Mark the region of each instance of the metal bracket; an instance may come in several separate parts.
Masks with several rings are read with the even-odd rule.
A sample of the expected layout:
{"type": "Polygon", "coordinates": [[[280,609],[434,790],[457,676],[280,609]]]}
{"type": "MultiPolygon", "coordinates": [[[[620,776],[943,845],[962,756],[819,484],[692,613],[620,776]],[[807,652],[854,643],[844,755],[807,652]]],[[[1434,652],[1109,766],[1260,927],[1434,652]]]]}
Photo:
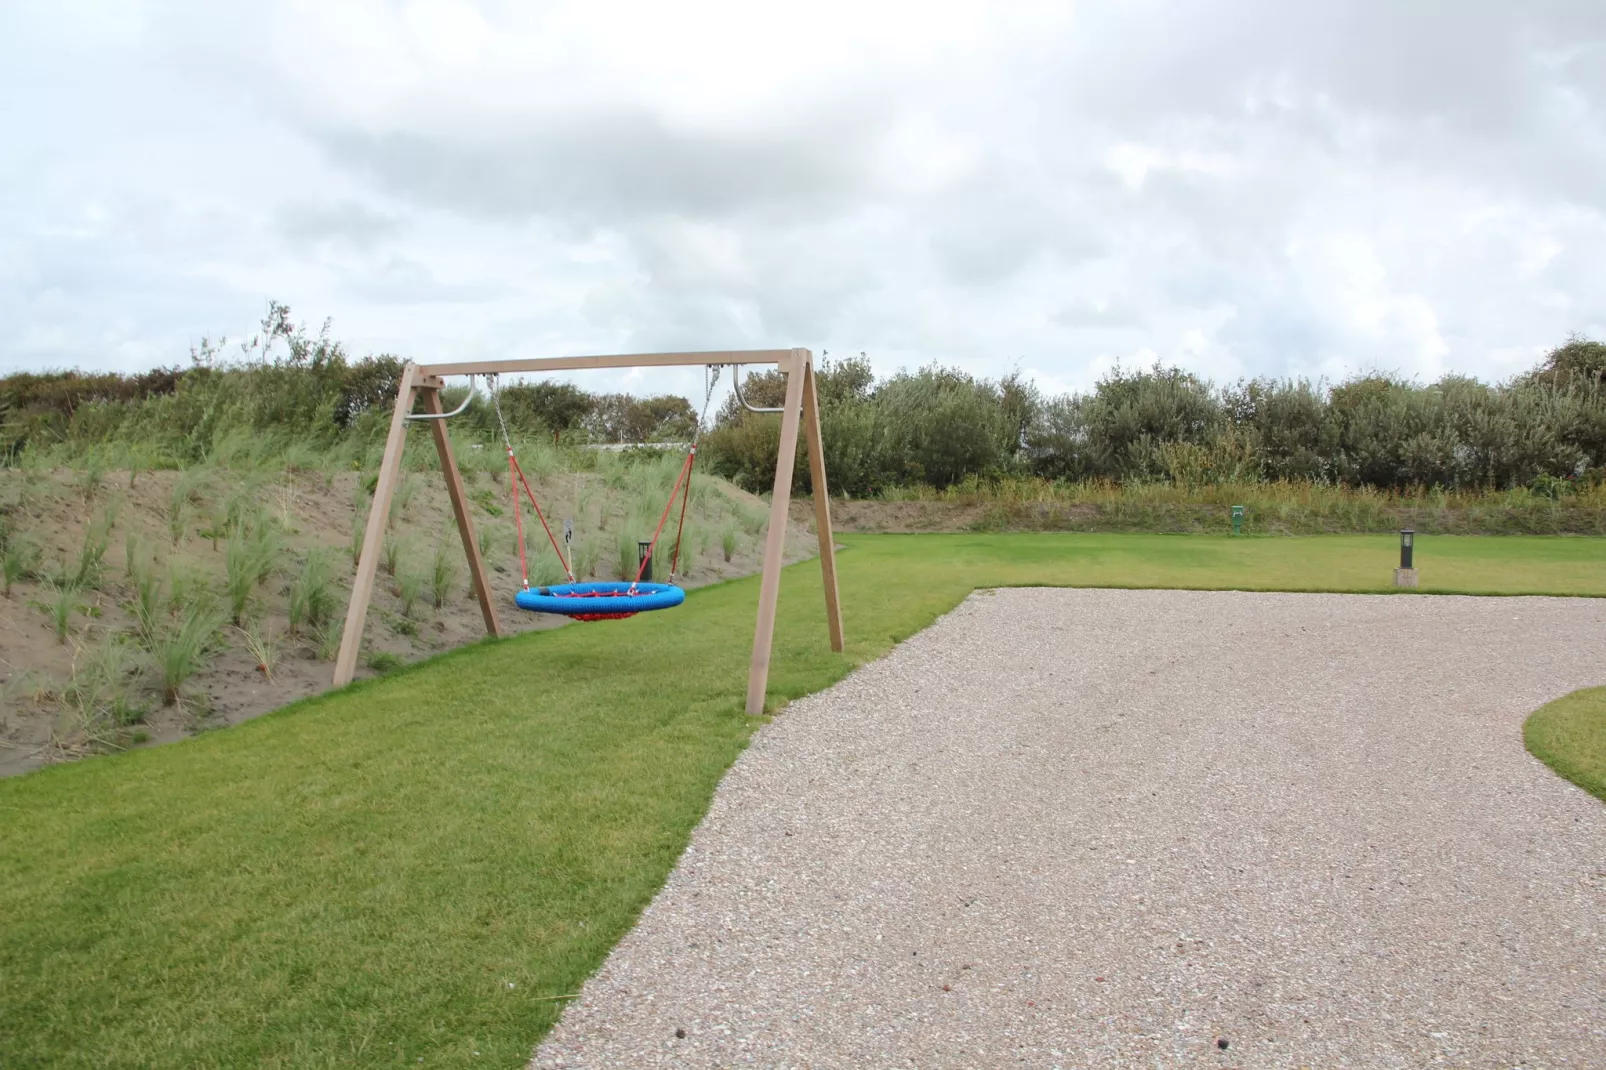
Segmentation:
{"type": "Polygon", "coordinates": [[[403,418],[408,421],[445,420],[461,414],[467,409],[475,396],[475,375],[469,374],[469,391],[461,405],[453,411],[438,414],[430,413],[409,413],[403,418]]]}
{"type": "Polygon", "coordinates": [[[741,378],[741,367],[733,364],[732,371],[734,393],[740,405],[748,411],[761,414],[780,413],[784,411],[784,407],[757,407],[748,403],[742,394],[740,382],[741,378]]]}

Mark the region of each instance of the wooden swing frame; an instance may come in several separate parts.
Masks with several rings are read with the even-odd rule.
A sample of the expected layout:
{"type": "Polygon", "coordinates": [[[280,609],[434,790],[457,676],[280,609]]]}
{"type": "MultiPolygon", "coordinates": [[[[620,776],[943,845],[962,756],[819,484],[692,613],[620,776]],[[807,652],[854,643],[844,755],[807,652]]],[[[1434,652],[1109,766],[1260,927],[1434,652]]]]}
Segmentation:
{"type": "Polygon", "coordinates": [[[781,429],[745,706],[747,714],[763,714],[779,596],[798,434],[801,429],[807,438],[815,517],[831,650],[841,652],[844,646],[817,392],[811,351],[800,349],[642,354],[478,361],[404,366],[366,526],[334,673],[333,685],[341,687],[353,680],[394,492],[399,476],[408,423],[416,403],[421,403],[434,439],[452,508],[468,562],[472,586],[489,636],[505,635],[475,534],[461,474],[454,457],[441,399],[447,376],[534,373],[607,368],[726,365],[740,375],[740,365],[773,364],[785,375],[786,387],[781,413],[781,429]]]}

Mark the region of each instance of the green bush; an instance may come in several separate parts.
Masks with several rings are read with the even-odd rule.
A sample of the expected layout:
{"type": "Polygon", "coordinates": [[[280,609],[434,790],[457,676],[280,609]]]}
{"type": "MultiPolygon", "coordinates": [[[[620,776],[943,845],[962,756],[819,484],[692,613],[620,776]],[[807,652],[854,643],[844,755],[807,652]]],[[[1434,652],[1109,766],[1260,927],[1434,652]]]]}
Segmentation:
{"type": "MultiPolygon", "coordinates": [[[[995,381],[937,365],[876,381],[865,359],[819,360],[816,370],[826,467],[833,493],[856,497],[1034,475],[1047,479],[1203,486],[1284,481],[1396,490],[1423,488],[1508,490],[1531,487],[1547,496],[1606,468],[1606,344],[1575,336],[1549,353],[1532,372],[1497,385],[1451,375],[1429,385],[1368,373],[1330,387],[1302,380],[1259,379],[1218,387],[1178,368],[1114,369],[1089,391],[1045,398],[1018,373],[995,381]]],[[[70,372],[0,377],[0,459],[11,465],[77,464],[84,497],[94,498],[112,468],[183,467],[167,515],[174,543],[182,539],[208,468],[318,470],[330,481],[336,471],[375,468],[402,362],[386,355],[351,359],[324,325],[315,332],[293,322],[286,306],[271,304],[260,329],[232,364],[219,359],[224,345],[203,339],[188,366],[128,377],[70,372]]],[[[532,479],[558,471],[590,470],[616,488],[657,471],[651,457],[619,456],[574,448],[588,442],[658,443],[691,439],[699,415],[685,398],[592,395],[565,383],[505,384],[495,396],[523,468],[532,479]]],[[[749,413],[730,396],[703,437],[703,467],[758,493],[772,486],[781,423],[775,416],[749,413]]],[[[494,515],[506,475],[501,426],[489,394],[481,391],[451,427],[464,474],[487,476],[493,486],[475,499],[494,515]]],[[[215,543],[249,524],[254,498],[245,496],[204,519],[215,543]]],[[[785,376],[776,370],[746,374],[744,394],[756,406],[777,406],[785,395],[785,376]]],[[[402,461],[408,472],[436,465],[429,435],[412,435],[402,461]]],[[[793,491],[813,492],[805,445],[794,468],[793,491]]],[[[401,514],[409,491],[403,485],[392,509],[401,514]]],[[[459,386],[445,399],[452,407],[464,396],[459,386]]]]}

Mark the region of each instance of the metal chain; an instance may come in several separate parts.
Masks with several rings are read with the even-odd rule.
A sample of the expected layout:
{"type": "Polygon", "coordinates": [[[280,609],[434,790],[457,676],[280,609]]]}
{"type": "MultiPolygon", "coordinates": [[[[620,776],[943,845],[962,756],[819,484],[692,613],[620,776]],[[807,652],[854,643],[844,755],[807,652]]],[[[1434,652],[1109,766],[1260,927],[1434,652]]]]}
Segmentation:
{"type": "Polygon", "coordinates": [[[495,413],[506,449],[509,454],[514,453],[510,438],[499,402],[499,375],[495,374],[486,375],[495,413]]]}

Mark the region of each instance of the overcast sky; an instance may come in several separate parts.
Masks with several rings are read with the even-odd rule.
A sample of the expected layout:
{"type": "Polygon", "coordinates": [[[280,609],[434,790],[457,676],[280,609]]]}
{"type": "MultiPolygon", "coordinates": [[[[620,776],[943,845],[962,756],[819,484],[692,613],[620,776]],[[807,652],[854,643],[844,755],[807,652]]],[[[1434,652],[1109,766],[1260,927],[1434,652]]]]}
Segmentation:
{"type": "MultiPolygon", "coordinates": [[[[840,355],[867,352],[879,374],[937,361],[996,376],[1018,366],[1051,391],[1086,387],[1114,363],[1172,362],[1221,381],[1244,375],[1340,376],[1376,368],[1430,380],[1452,370],[1494,380],[1524,369],[1573,331],[1606,337],[1606,3],[1601,0],[1135,0],[1080,3],[815,0],[787,8],[741,0],[529,2],[6,0],[0,4],[0,371],[75,366],[134,370],[184,360],[200,335],[247,335],[271,296],[314,323],[327,316],[355,354],[381,350],[417,359],[802,345],[840,355]]],[[[696,390],[692,372],[582,378],[591,388],[696,390]]]]}

